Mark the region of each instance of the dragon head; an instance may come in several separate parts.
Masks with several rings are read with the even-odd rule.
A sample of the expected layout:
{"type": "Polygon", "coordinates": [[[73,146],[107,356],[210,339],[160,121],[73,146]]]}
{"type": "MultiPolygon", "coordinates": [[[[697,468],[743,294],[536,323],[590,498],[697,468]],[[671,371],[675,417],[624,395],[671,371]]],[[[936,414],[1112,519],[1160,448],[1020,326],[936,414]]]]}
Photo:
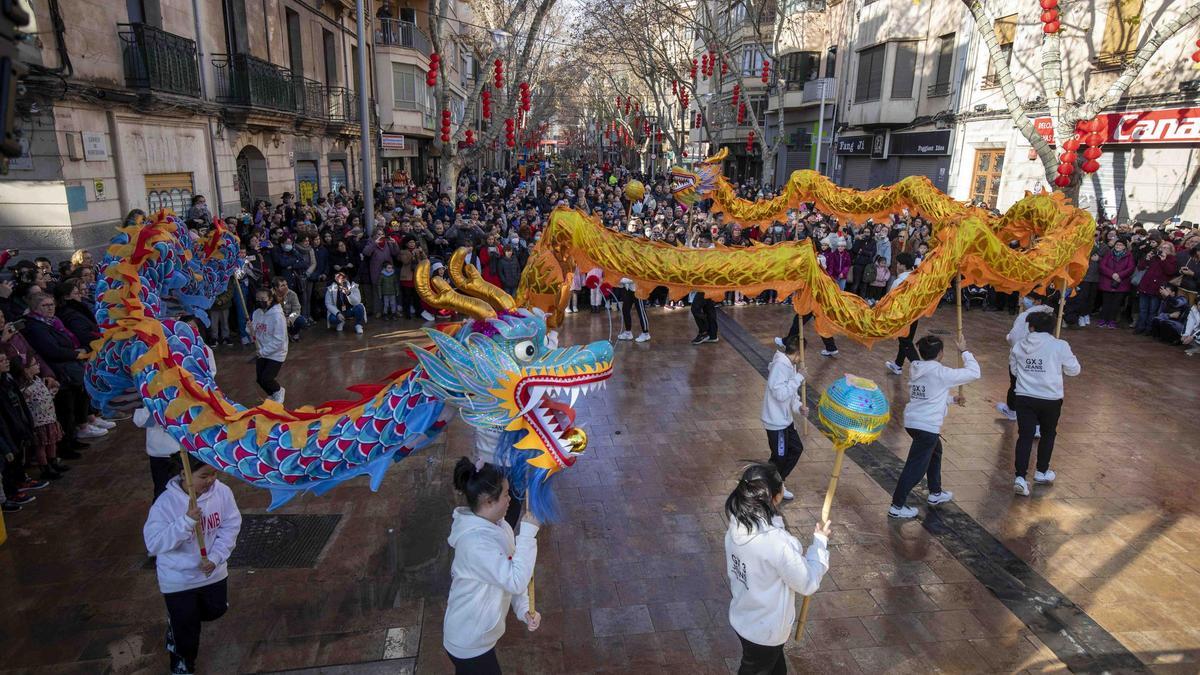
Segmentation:
{"type": "Polygon", "coordinates": [[[459,408],[463,419],[478,429],[522,434],[512,448],[524,454],[525,463],[549,476],[572,465],[587,446],[586,433],[574,426],[575,414],[573,407],[579,396],[598,389],[612,374],[613,350],[608,342],[595,342],[585,346],[558,347],[556,336],[548,331],[544,312],[515,307],[511,297],[482,279],[473,266],[464,265],[465,249],[452,255],[449,268],[456,289],[437,277],[430,279],[427,270],[417,270],[417,288],[422,297],[433,306],[451,308],[471,317],[451,333],[427,328],[434,349],[415,351],[427,377],[421,383],[425,391],[459,408]]]}
{"type": "Polygon", "coordinates": [[[721,164],[728,154],[728,149],[723,148],[719,153],[703,161],[697,163],[692,171],[677,166],[671,168],[671,191],[674,197],[681,203],[690,207],[716,189],[718,180],[722,175],[721,164]]]}

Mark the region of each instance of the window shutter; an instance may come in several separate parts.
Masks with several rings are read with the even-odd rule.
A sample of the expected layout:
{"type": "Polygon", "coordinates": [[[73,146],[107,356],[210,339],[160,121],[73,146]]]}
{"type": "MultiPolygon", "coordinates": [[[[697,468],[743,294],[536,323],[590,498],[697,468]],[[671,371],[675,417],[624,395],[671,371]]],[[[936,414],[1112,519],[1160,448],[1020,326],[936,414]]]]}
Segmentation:
{"type": "Polygon", "coordinates": [[[936,84],[949,84],[951,78],[951,74],[953,59],[953,47],[955,39],[955,34],[950,34],[941,37],[939,43],[939,52],[937,66],[936,84]]]}
{"type": "Polygon", "coordinates": [[[1131,55],[1137,47],[1142,17],[1143,0],[1112,0],[1108,12],[1101,44],[1101,58],[1108,57],[1118,59],[1131,55]]]}
{"type": "Polygon", "coordinates": [[[886,45],[880,45],[872,49],[872,56],[868,94],[871,99],[877,99],[881,97],[884,71],[884,60],[886,45]]]}
{"type": "Polygon", "coordinates": [[[891,99],[909,99],[913,97],[913,86],[915,74],[917,55],[916,42],[910,41],[896,42],[896,52],[891,93],[891,99]]]}

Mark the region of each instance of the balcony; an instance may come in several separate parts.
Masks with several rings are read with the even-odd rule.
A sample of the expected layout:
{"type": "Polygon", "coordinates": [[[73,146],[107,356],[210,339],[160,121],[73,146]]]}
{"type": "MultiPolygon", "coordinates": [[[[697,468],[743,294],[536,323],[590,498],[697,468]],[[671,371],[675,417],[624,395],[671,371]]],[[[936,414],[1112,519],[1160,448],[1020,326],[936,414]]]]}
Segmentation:
{"type": "Polygon", "coordinates": [[[214,54],[212,61],[215,73],[216,97],[217,102],[240,106],[257,108],[295,114],[299,109],[295,79],[290,70],[255,57],[243,54],[214,54]]]}
{"type": "Polygon", "coordinates": [[[360,118],[358,106],[359,98],[356,92],[343,87],[329,87],[328,92],[328,119],[331,124],[341,124],[346,125],[359,123],[360,118]]]}
{"type": "Polygon", "coordinates": [[[328,118],[328,95],[325,85],[314,80],[298,76],[292,76],[293,87],[296,104],[296,111],[313,120],[322,122],[328,118]]]}
{"type": "Polygon", "coordinates": [[[428,57],[432,52],[429,38],[413,23],[395,19],[379,19],[379,28],[376,32],[376,45],[382,47],[396,47],[413,49],[428,57]]]}
{"type": "MultiPolygon", "coordinates": [[[[821,103],[823,97],[825,103],[833,103],[836,97],[837,82],[835,78],[817,78],[805,80],[787,80],[783,98],[783,105],[787,110],[821,103]]],[[[780,97],[776,94],[771,96],[768,109],[773,110],[778,109],[780,97]]]]}
{"type": "Polygon", "coordinates": [[[986,74],[981,81],[981,89],[990,89],[1000,87],[1000,77],[996,74],[986,74]]]}
{"type": "Polygon", "coordinates": [[[951,91],[951,86],[950,82],[942,82],[940,83],[934,83],[927,88],[927,97],[933,98],[934,97],[941,97],[948,96],[951,91]]]}
{"type": "Polygon", "coordinates": [[[823,99],[827,102],[831,102],[836,99],[837,91],[837,80],[831,77],[810,80],[804,83],[803,90],[803,103],[819,103],[823,99]]]}
{"type": "Polygon", "coordinates": [[[117,24],[122,45],[122,56],[127,87],[134,89],[167,93],[196,98],[200,97],[200,78],[196,42],[141,23],[117,24]]]}

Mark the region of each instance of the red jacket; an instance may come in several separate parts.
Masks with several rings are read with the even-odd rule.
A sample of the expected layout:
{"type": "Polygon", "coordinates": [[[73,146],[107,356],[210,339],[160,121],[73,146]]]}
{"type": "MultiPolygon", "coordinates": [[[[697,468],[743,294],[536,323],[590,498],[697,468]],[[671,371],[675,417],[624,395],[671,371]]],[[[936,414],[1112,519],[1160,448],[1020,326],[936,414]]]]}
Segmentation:
{"type": "Polygon", "coordinates": [[[851,257],[849,251],[845,250],[840,251],[835,249],[826,253],[826,262],[827,272],[836,280],[846,279],[851,267],[851,257]]]}
{"type": "Polygon", "coordinates": [[[1118,259],[1111,250],[1100,262],[1100,269],[1099,290],[1109,292],[1127,292],[1131,290],[1130,279],[1134,270],[1133,254],[1128,251],[1118,259]],[[1120,282],[1114,282],[1111,277],[1115,272],[1120,278],[1120,282]]]}
{"type": "Polygon", "coordinates": [[[1166,283],[1178,273],[1178,265],[1174,255],[1168,256],[1166,260],[1159,258],[1156,251],[1153,255],[1148,255],[1138,264],[1137,268],[1145,271],[1137,289],[1140,294],[1157,295],[1160,286],[1166,283]]]}

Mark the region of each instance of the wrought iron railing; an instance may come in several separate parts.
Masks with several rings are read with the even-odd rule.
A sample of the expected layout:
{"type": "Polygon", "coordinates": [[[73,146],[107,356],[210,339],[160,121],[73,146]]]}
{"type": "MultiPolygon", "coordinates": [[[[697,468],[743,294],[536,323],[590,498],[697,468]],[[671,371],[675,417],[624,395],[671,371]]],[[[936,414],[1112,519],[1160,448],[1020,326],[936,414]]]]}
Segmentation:
{"type": "Polygon", "coordinates": [[[255,57],[243,54],[214,54],[212,60],[215,74],[216,96],[218,102],[290,112],[297,112],[299,108],[294,78],[290,70],[255,57]]]}
{"type": "Polygon", "coordinates": [[[948,82],[944,82],[940,83],[935,83],[929,86],[927,90],[927,96],[931,97],[948,96],[951,90],[951,84],[948,82]]]}
{"type": "Polygon", "coordinates": [[[379,19],[379,28],[376,32],[376,41],[378,45],[395,46],[414,49],[427,56],[431,54],[432,50],[429,38],[417,27],[415,23],[394,19],[379,19]]]}
{"type": "Polygon", "coordinates": [[[344,87],[329,87],[328,92],[328,118],[330,122],[353,123],[358,123],[360,118],[357,93],[344,87]]]}
{"type": "Polygon", "coordinates": [[[804,103],[816,102],[820,102],[823,96],[826,101],[830,101],[836,98],[837,82],[835,78],[830,77],[810,80],[804,83],[803,94],[802,99],[804,103]]]}
{"type": "Polygon", "coordinates": [[[139,23],[117,24],[122,45],[122,54],[126,83],[130,88],[164,92],[198,98],[200,94],[200,79],[196,43],[192,40],[163,31],[150,25],[139,23]]]}
{"type": "Polygon", "coordinates": [[[297,112],[309,118],[328,119],[329,111],[327,89],[322,83],[306,78],[293,75],[292,79],[297,105],[297,112]]]}

